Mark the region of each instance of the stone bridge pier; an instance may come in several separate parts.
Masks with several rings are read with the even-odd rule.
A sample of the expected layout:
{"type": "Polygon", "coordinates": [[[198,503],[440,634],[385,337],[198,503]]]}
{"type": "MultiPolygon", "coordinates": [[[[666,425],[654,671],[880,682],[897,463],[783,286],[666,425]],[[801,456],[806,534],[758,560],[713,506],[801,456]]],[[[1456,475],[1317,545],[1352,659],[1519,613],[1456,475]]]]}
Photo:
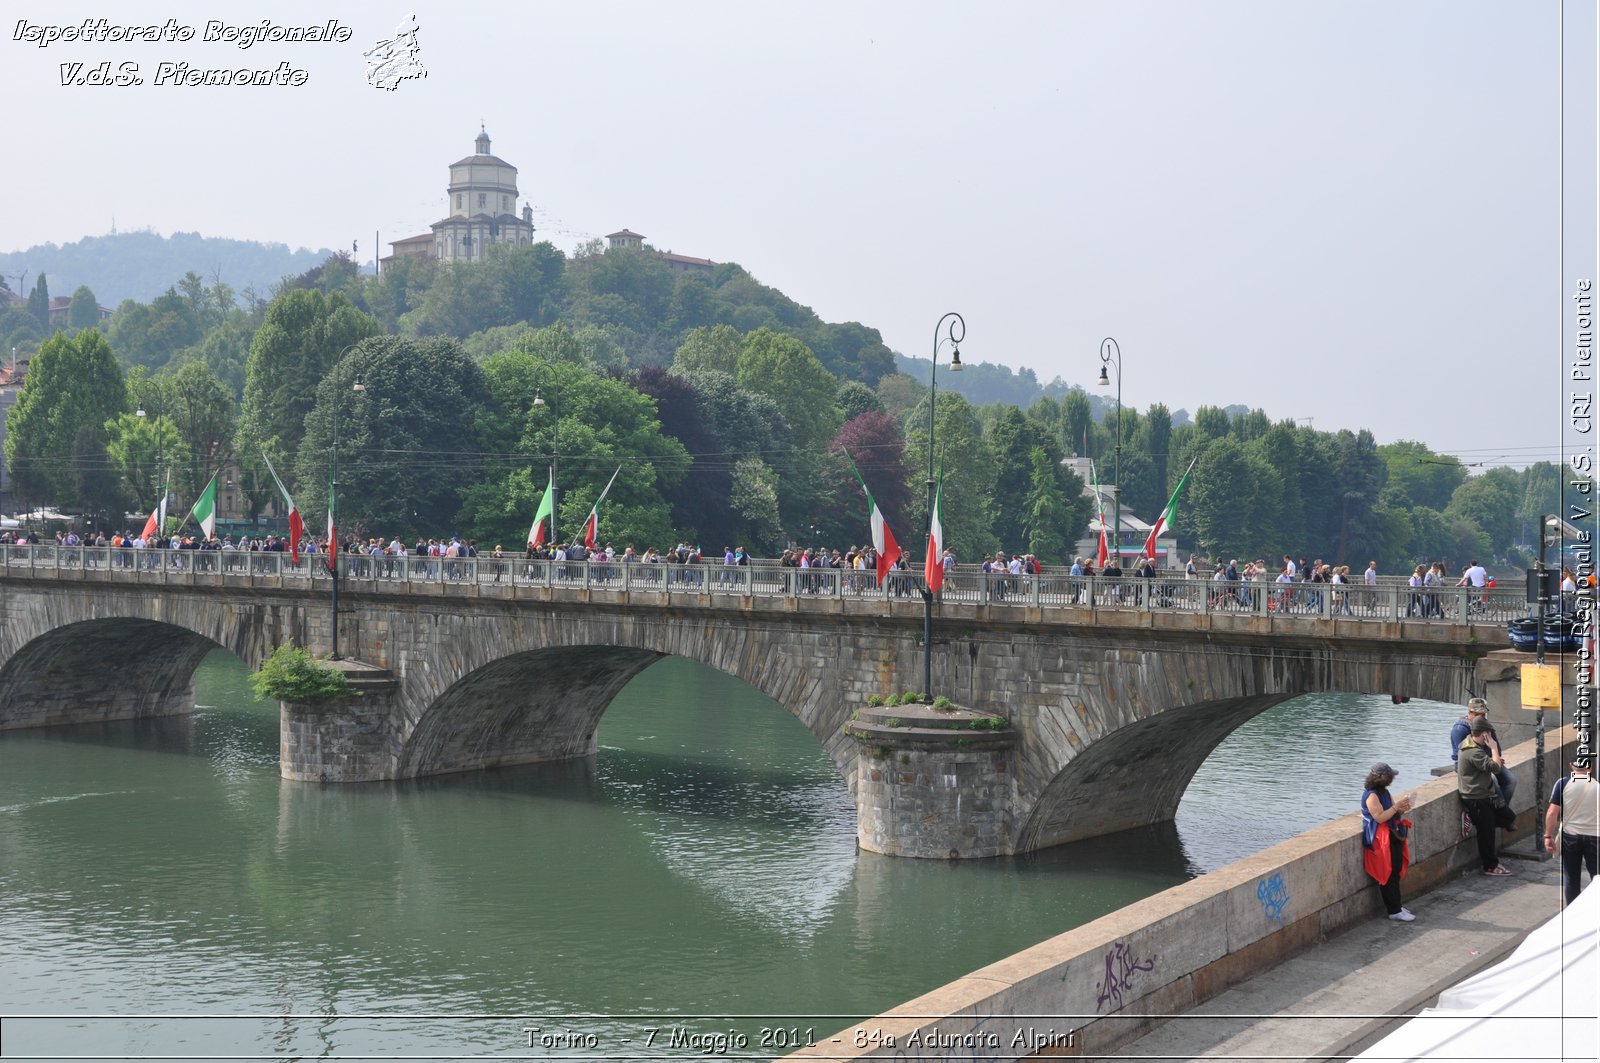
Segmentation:
{"type": "MultiPolygon", "coordinates": [[[[922,674],[921,619],[911,608],[889,616],[874,602],[795,598],[716,605],[637,593],[622,603],[599,592],[445,584],[424,594],[354,586],[341,595],[341,641],[359,697],[334,704],[281,706],[281,765],[286,778],[331,783],[407,778],[593,755],[598,724],[615,695],[647,666],[671,654],[735,675],[783,706],[817,739],[858,804],[858,840],[864,848],[907,856],[946,858],[1017,853],[1172,818],[1185,787],[1210,752],[1240,724],[1286,698],[1313,691],[1371,692],[1459,702],[1472,688],[1478,641],[1444,625],[1336,623],[1262,616],[1187,617],[1148,613],[990,616],[980,607],[944,610],[933,651],[934,688],[966,710],[943,719],[899,719],[867,709],[868,697],[919,688],[922,674]]],[[[220,645],[254,668],[282,642],[324,653],[331,642],[326,598],[289,585],[128,587],[104,582],[7,579],[0,595],[0,728],[158,716],[192,709],[191,677],[202,655],[220,645]]]]}

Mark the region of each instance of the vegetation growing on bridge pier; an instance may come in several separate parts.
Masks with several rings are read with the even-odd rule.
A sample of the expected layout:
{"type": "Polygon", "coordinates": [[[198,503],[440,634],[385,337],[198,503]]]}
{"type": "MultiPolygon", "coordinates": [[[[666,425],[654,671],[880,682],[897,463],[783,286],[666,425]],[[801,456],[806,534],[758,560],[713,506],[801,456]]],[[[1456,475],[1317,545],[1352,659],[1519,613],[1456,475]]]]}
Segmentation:
{"type": "Polygon", "coordinates": [[[348,699],[357,694],[342,671],[320,662],[298,647],[291,643],[279,646],[251,678],[251,684],[258,697],[294,702],[315,702],[348,699]]]}

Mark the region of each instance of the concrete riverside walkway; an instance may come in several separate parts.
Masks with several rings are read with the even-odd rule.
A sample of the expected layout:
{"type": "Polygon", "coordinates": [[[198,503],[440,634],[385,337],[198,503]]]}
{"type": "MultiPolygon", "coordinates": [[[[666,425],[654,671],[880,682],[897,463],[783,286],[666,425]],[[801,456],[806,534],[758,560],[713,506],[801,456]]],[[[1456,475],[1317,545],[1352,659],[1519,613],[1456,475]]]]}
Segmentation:
{"type": "Polygon", "coordinates": [[[1501,849],[1514,878],[1486,877],[1474,869],[1420,896],[1402,898],[1417,919],[1400,924],[1380,915],[1356,923],[1306,951],[1230,989],[1115,1051],[1104,1059],[1302,1061],[1347,1057],[1362,1051],[1409,1016],[1432,1004],[1444,989],[1504,958],[1537,926],[1555,915],[1562,905],[1560,860],[1533,861],[1514,857],[1532,855],[1529,831],[1522,831],[1501,849]]]}

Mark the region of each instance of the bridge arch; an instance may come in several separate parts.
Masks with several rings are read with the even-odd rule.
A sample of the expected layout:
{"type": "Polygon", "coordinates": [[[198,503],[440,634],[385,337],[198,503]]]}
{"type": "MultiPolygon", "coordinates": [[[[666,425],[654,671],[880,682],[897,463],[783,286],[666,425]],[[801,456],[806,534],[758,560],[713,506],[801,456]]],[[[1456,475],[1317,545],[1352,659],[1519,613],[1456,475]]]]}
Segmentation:
{"type": "Polygon", "coordinates": [[[245,603],[203,595],[166,597],[126,590],[82,595],[65,588],[7,586],[0,607],[0,729],[158,717],[183,714],[194,710],[192,679],[199,662],[214,648],[228,649],[253,670],[283,641],[305,642],[306,625],[296,609],[267,601],[245,603]]]}

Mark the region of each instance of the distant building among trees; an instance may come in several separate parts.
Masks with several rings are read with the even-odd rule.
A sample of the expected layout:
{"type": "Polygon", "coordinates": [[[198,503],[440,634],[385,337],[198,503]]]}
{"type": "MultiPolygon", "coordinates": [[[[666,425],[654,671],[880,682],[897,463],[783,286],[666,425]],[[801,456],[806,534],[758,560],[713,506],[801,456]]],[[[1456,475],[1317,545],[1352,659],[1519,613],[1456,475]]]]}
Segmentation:
{"type": "MultiPolygon", "coordinates": [[[[450,165],[447,193],[450,215],[430,226],[431,231],[391,242],[391,254],[379,260],[380,270],[403,258],[418,257],[444,262],[482,261],[493,244],[523,246],[535,243],[532,204],[524,203],[519,214],[514,212],[519,195],[516,167],[492,154],[489,135],[480,127],[473,154],[450,165]]],[[[678,254],[670,251],[657,253],[674,273],[709,272],[718,264],[708,259],[678,254]]],[[[608,250],[654,250],[644,247],[643,235],[624,229],[608,235],[608,250]]]]}

